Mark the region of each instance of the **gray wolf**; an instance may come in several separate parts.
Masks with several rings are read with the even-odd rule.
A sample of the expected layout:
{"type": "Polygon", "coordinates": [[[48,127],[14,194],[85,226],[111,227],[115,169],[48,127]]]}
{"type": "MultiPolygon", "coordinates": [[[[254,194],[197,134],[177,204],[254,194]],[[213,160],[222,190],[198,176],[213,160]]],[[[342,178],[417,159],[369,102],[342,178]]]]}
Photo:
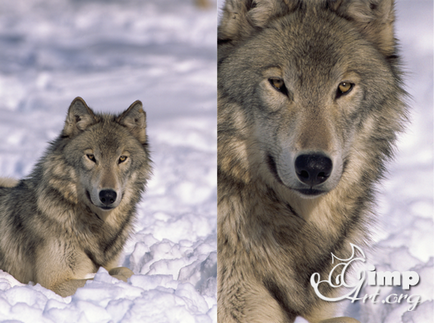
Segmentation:
{"type": "MultiPolygon", "coordinates": [[[[350,243],[366,247],[373,219],[375,186],[384,173],[386,161],[391,158],[397,133],[401,131],[406,120],[406,104],[394,31],[394,2],[388,0],[225,0],[218,32],[218,322],[293,322],[298,315],[312,322],[355,322],[353,318],[335,318],[335,304],[319,300],[309,283],[311,275],[317,272],[325,279],[331,270],[331,254],[344,258],[351,255],[350,243]]],[[[321,294],[335,297],[331,288],[324,287],[321,294]]]]}
{"type": "Polygon", "coordinates": [[[150,160],[146,128],[146,116],[140,101],[136,101],[120,115],[94,113],[82,98],[78,97],[71,102],[62,132],[51,144],[28,177],[19,181],[8,179],[0,180],[0,268],[10,274],[23,283],[33,282],[38,283],[62,296],[71,295],[86,283],[86,274],[95,273],[101,265],[114,276],[125,281],[133,272],[126,267],[116,267],[119,255],[132,229],[136,208],[151,172],[150,160]]]}

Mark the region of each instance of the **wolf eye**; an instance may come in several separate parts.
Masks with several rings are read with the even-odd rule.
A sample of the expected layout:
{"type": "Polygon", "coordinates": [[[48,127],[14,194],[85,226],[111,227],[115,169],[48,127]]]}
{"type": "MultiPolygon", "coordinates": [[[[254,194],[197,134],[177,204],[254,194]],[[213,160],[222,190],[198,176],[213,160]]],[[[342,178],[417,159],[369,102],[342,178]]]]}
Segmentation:
{"type": "Polygon", "coordinates": [[[128,157],[123,155],[119,157],[119,163],[122,163],[126,161],[128,157]]]}
{"type": "Polygon", "coordinates": [[[272,87],[278,91],[284,94],[287,94],[287,90],[284,81],[280,78],[269,78],[268,80],[272,87]]]}
{"type": "Polygon", "coordinates": [[[86,155],[88,159],[94,162],[96,162],[95,156],[92,154],[88,154],[86,155]]]}
{"type": "Polygon", "coordinates": [[[343,95],[350,93],[354,86],[354,84],[353,83],[345,82],[341,82],[338,87],[337,94],[337,98],[338,98],[343,95]]]}

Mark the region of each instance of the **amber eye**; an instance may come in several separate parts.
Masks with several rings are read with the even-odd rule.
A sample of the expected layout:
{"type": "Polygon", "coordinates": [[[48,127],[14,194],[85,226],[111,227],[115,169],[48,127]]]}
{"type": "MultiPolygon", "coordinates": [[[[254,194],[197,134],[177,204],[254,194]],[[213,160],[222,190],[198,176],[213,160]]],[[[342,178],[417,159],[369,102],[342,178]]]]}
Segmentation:
{"type": "Polygon", "coordinates": [[[284,82],[283,79],[279,78],[269,78],[268,80],[272,87],[278,91],[284,94],[287,94],[287,90],[284,82]]]}
{"type": "Polygon", "coordinates": [[[353,83],[345,82],[341,82],[338,87],[337,93],[337,97],[339,97],[346,94],[350,93],[354,86],[354,84],[353,83]]]}
{"type": "Polygon", "coordinates": [[[88,159],[94,162],[96,162],[95,156],[92,154],[88,154],[86,155],[88,159]]]}
{"type": "Polygon", "coordinates": [[[276,78],[270,78],[269,81],[270,83],[275,89],[280,90],[284,85],[284,83],[282,79],[276,78]]]}
{"type": "Polygon", "coordinates": [[[119,157],[119,163],[122,163],[126,161],[128,157],[123,155],[119,157]]]}

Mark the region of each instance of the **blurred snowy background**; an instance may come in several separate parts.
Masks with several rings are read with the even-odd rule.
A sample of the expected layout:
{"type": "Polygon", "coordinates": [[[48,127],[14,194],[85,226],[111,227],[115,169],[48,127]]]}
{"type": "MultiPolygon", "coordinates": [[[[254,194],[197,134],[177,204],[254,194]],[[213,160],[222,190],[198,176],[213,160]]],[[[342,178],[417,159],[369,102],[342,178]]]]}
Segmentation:
{"type": "Polygon", "coordinates": [[[136,230],[124,250],[122,263],[136,273],[127,284],[114,280],[103,270],[75,295],[64,299],[41,287],[18,284],[10,275],[0,271],[0,322],[216,322],[216,37],[217,14],[215,2],[207,9],[201,9],[191,0],[119,1],[87,0],[15,0],[0,2],[0,176],[22,177],[28,175],[50,141],[61,131],[69,104],[78,95],[97,111],[120,113],[137,99],[141,100],[147,113],[148,131],[154,165],[154,174],[139,208],[136,230]]]}
{"type": "MultiPolygon", "coordinates": [[[[74,97],[81,96],[97,111],[122,112],[137,98],[143,102],[148,118],[149,133],[154,163],[154,175],[140,205],[135,233],[127,244],[122,259],[123,263],[136,273],[128,283],[113,281],[102,269],[93,280],[73,296],[64,299],[39,286],[21,285],[6,273],[0,272],[0,322],[216,322],[216,316],[216,64],[216,36],[217,14],[215,4],[206,10],[200,9],[190,0],[55,0],[0,1],[0,144],[0,176],[22,177],[28,175],[50,140],[54,139],[62,128],[67,109],[74,97]]],[[[368,263],[375,265],[377,270],[416,270],[420,276],[420,283],[405,294],[420,295],[422,302],[415,311],[407,311],[409,304],[378,304],[342,301],[343,311],[360,319],[362,323],[433,323],[434,263],[433,182],[433,4],[431,0],[397,0],[397,32],[405,65],[407,90],[413,95],[411,121],[405,134],[401,136],[395,161],[390,164],[388,178],[379,188],[378,205],[379,230],[375,230],[375,249],[368,256],[368,263]]],[[[382,288],[381,295],[404,293],[400,288],[382,288]]]]}

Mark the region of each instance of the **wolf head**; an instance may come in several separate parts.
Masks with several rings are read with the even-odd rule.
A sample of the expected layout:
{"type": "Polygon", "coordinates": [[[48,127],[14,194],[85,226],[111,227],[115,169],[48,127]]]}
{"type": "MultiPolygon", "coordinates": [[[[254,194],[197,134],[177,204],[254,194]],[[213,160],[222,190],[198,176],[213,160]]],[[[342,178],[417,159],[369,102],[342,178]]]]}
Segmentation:
{"type": "Polygon", "coordinates": [[[405,106],[402,102],[403,94],[393,32],[394,12],[392,0],[305,0],[226,0],[218,33],[219,37],[219,167],[247,182],[253,177],[272,178],[305,198],[312,198],[331,191],[341,182],[349,183],[359,180],[373,181],[380,176],[383,159],[391,155],[396,132],[401,129],[405,106]],[[369,174],[360,171],[367,164],[372,170],[369,174]]]}
{"type": "Polygon", "coordinates": [[[77,97],[70,105],[61,136],[52,145],[52,151],[44,165],[45,172],[51,177],[50,186],[59,191],[64,198],[74,203],[83,203],[96,214],[102,217],[112,210],[117,208],[123,202],[133,204],[138,201],[140,195],[149,176],[150,164],[146,131],[146,116],[140,101],[136,101],[126,110],[118,116],[94,113],[82,98],[77,97]]]}

